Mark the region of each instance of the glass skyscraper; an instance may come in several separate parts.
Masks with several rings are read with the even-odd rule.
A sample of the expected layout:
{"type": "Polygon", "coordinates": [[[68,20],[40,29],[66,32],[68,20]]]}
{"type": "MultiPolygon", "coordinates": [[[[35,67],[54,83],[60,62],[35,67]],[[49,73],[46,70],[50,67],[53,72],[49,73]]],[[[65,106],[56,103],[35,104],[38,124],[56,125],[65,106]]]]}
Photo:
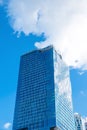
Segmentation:
{"type": "Polygon", "coordinates": [[[82,120],[83,130],[87,130],[87,116],[86,118],[82,118],[82,120]]]}
{"type": "Polygon", "coordinates": [[[87,130],[87,118],[85,121],[85,130],[87,130]]]}
{"type": "Polygon", "coordinates": [[[13,130],[75,130],[74,118],[72,105],[71,90],[71,86],[69,76],[69,72],[68,68],[63,61],[61,55],[57,53],[53,46],[49,46],[47,47],[39,50],[35,50],[26,54],[22,56],[21,57],[19,75],[17,91],[15,108],[13,124],[13,130]]]}
{"type": "Polygon", "coordinates": [[[76,113],[74,114],[75,122],[75,126],[76,130],[83,130],[82,120],[80,114],[76,113]]]}

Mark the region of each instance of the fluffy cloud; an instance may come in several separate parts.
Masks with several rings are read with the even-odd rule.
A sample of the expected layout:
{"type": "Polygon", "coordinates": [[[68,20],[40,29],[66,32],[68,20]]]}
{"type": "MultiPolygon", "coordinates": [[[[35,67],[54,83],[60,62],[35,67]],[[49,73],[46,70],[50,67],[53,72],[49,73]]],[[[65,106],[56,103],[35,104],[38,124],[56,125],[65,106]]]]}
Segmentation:
{"type": "Polygon", "coordinates": [[[33,34],[40,35],[43,31],[46,37],[46,41],[41,43],[35,43],[36,46],[41,48],[50,44],[52,44],[56,47],[57,51],[58,49],[62,55],[64,60],[68,65],[73,67],[75,68],[79,68],[82,70],[87,70],[87,24],[87,0],[56,0],[52,1],[48,0],[42,1],[44,0],[10,0],[8,6],[8,14],[10,18],[11,25],[14,30],[14,31],[19,33],[19,34],[24,31],[25,35],[29,35],[31,33],[35,33],[33,34]]]}
{"type": "Polygon", "coordinates": [[[11,123],[8,122],[4,124],[4,128],[7,129],[11,126],[11,123]]]}

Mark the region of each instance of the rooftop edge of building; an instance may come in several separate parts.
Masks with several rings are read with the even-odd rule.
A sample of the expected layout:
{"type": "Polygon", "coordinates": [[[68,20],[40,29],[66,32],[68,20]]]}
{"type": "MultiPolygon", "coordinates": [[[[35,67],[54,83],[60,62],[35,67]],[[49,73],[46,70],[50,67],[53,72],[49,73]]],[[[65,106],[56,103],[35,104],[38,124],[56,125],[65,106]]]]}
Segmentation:
{"type": "Polygon", "coordinates": [[[53,45],[49,45],[49,46],[39,49],[32,50],[22,55],[23,56],[34,52],[41,51],[50,50],[48,49],[54,48],[53,45]]]}
{"type": "Polygon", "coordinates": [[[52,48],[54,48],[54,49],[60,57],[62,60],[62,58],[61,54],[57,51],[53,45],[49,45],[49,46],[39,49],[36,49],[26,53],[21,56],[22,57],[28,54],[30,54],[38,51],[42,52],[48,50],[52,48]]]}

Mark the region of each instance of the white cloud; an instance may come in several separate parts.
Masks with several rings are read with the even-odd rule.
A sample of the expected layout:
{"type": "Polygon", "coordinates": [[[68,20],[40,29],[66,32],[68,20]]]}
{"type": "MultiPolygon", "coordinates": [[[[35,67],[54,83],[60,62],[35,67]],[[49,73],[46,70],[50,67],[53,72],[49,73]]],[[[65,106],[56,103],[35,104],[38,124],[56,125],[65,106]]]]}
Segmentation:
{"type": "Polygon", "coordinates": [[[4,129],[8,129],[11,125],[12,124],[8,122],[4,124],[4,129]]]}
{"type": "Polygon", "coordinates": [[[85,74],[84,73],[84,71],[77,72],[81,75],[85,74]]]}
{"type": "Polygon", "coordinates": [[[87,70],[87,24],[87,0],[56,0],[52,1],[48,0],[42,1],[44,0],[10,0],[9,4],[8,5],[8,15],[10,16],[11,24],[14,30],[15,31],[19,33],[19,34],[24,31],[25,35],[29,35],[29,33],[34,33],[38,35],[44,32],[47,39],[45,42],[41,43],[36,43],[35,45],[39,47],[43,47],[48,45],[50,44],[54,44],[55,47],[60,51],[63,56],[64,61],[70,66],[72,66],[75,68],[79,68],[83,70],[87,70]]]}

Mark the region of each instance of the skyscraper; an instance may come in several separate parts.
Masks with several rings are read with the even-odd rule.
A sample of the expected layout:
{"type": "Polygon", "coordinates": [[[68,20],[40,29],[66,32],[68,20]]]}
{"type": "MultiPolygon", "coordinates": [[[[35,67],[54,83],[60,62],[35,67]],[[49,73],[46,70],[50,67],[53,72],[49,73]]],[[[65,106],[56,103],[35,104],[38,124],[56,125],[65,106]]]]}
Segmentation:
{"type": "Polygon", "coordinates": [[[85,130],[87,130],[87,119],[85,122],[85,130]]]}
{"type": "Polygon", "coordinates": [[[87,130],[87,117],[85,118],[83,118],[83,130],[87,130]]]}
{"type": "Polygon", "coordinates": [[[75,124],[76,130],[83,130],[82,120],[80,114],[76,113],[74,114],[75,124]]]}
{"type": "Polygon", "coordinates": [[[69,72],[68,68],[63,61],[61,55],[57,53],[53,46],[48,46],[48,47],[38,50],[33,51],[26,54],[21,57],[19,75],[18,83],[16,100],[13,125],[13,130],[75,130],[74,120],[72,104],[71,91],[71,86],[69,76],[69,72]]]}

